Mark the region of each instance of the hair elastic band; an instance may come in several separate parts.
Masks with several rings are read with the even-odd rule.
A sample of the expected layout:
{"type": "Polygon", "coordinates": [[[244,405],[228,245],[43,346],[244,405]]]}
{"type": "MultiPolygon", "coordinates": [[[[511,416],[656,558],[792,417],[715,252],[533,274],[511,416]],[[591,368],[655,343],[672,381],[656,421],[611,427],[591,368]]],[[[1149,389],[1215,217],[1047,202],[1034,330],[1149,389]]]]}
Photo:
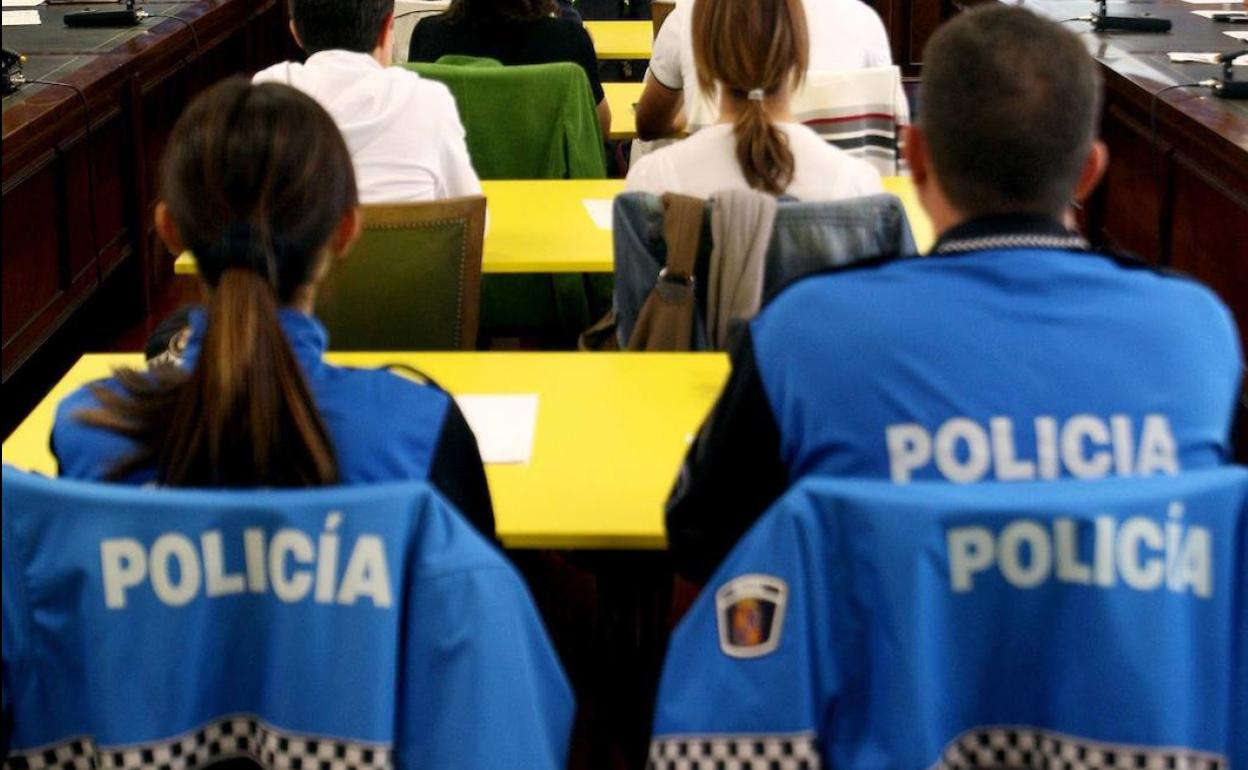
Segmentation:
{"type": "Polygon", "coordinates": [[[765,95],[765,89],[759,88],[750,89],[747,95],[748,100],[761,102],[764,101],[765,95]]]}

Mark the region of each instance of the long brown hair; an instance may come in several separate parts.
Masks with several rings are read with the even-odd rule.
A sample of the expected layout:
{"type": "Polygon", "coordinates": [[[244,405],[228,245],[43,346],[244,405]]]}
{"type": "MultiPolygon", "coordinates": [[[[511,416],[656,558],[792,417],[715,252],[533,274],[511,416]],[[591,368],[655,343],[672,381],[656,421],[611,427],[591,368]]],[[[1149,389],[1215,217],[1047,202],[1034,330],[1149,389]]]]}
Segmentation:
{"type": "Polygon", "coordinates": [[[353,170],[345,143],[329,115],[309,97],[282,84],[251,85],[244,77],[218,83],[194,100],[176,123],[159,172],[161,196],[186,247],[196,255],[200,275],[212,291],[198,357],[191,372],[170,364],[148,372],[118,371],[119,390],[97,385],[94,392],[101,406],[78,414],[82,421],[126,435],[135,441],[139,449],[112,469],[114,479],[155,465],[159,482],[171,486],[303,486],[335,483],[339,475],[334,451],[300,367],[279,324],[278,309],[314,278],[333,232],[358,199],[353,170]]]}
{"type": "Polygon", "coordinates": [[[806,19],[801,0],[696,0],[692,19],[692,44],[699,85],[703,92],[712,94],[716,83],[744,103],[734,121],[737,159],[750,188],[778,195],[783,193],[794,176],[795,163],[786,134],[768,120],[763,101],[749,98],[751,91],[761,90],[764,96],[770,97],[783,89],[796,89],[804,78],[810,57],[806,19]]]}

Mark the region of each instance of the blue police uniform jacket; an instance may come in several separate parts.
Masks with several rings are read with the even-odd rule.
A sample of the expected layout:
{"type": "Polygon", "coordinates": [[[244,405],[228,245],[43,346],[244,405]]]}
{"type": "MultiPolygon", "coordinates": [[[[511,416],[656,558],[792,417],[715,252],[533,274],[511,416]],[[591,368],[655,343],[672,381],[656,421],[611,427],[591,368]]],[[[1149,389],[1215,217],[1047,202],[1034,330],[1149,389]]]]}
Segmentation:
{"type": "Polygon", "coordinates": [[[44,478],[3,468],[3,712],[0,741],[5,770],[194,770],[201,767],[306,770],[411,770],[449,768],[564,768],[575,709],[573,695],[523,579],[499,552],[423,481],[291,490],[169,490],[44,478]]]}
{"type": "Polygon", "coordinates": [[[1070,770],[1178,769],[1226,770],[1248,764],[1248,469],[1226,466],[1170,476],[958,485],[931,481],[899,486],[880,479],[806,477],[785,494],[730,552],[672,636],[657,697],[649,770],[872,768],[880,770],[1047,768],[1070,770]]]}
{"type": "MultiPolygon", "coordinates": [[[[329,343],[325,328],[314,318],[289,308],[279,311],[279,322],[301,367],[335,449],[340,479],[347,484],[405,480],[428,480],[488,538],[494,535],[493,513],[479,452],[471,430],[449,394],[432,384],[417,382],[383,369],[364,369],[333,366],[322,359],[329,343]]],[[[100,406],[89,385],[70,395],[59,405],[52,433],[52,448],[62,476],[84,480],[108,479],[111,468],[136,449],[131,440],[114,432],[84,424],[75,416],[78,412],[100,406]]],[[[194,367],[207,321],[206,313],[198,309],[190,314],[190,335],[182,358],[185,366],[194,367]]],[[[124,482],[142,484],[155,480],[155,468],[130,475],[124,482]]],[[[119,390],[117,382],[111,379],[95,384],[119,390]]]]}
{"type": "Polygon", "coordinates": [[[735,350],[732,378],[689,454],[668,506],[668,535],[678,569],[702,583],[750,524],[795,480],[812,475],[883,477],[894,481],[941,480],[958,483],[1169,474],[1223,464],[1231,457],[1230,435],[1243,364],[1231,313],[1200,283],[1129,260],[1090,251],[1083,239],[1048,219],[996,216],[966,223],[947,232],[928,258],[877,261],[810,276],[787,287],[752,321],[735,350]]]}

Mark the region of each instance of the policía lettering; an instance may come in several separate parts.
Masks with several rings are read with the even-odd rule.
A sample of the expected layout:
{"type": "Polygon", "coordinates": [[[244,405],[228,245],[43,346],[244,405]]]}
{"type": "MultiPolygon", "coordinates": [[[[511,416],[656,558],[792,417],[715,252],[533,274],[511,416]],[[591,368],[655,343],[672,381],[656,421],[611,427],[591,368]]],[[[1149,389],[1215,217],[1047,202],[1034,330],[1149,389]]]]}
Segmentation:
{"type": "Polygon", "coordinates": [[[303,602],[311,594],[315,603],[351,605],[366,597],[378,608],[389,608],[393,601],[383,540],[377,535],[361,535],[355,540],[344,568],[339,572],[340,538],[336,531],[343,517],[339,512],[328,514],[324,529],[316,541],[302,530],[287,528],[276,530],[268,539],[263,528],[246,528],[242,534],[243,571],[229,572],[221,530],[203,531],[197,543],[185,534],[174,532],[162,534],[147,548],[135,538],[113,538],[101,540],[100,550],[106,608],[119,610],[127,607],[127,593],[147,581],[159,601],[174,607],[185,605],[203,593],[209,599],[246,593],[261,594],[269,592],[285,603],[303,602]]]}
{"type": "Polygon", "coordinates": [[[1176,501],[1170,504],[1165,524],[1145,516],[1133,516],[1120,521],[1110,516],[1098,516],[1092,522],[1061,518],[1045,521],[1023,518],[1012,520],[997,532],[982,526],[953,527],[946,532],[950,587],[956,593],[974,590],[977,577],[994,570],[1014,588],[1032,589],[1051,581],[1110,588],[1120,584],[1138,591],[1167,590],[1176,593],[1191,593],[1203,599],[1212,597],[1212,542],[1209,528],[1183,525],[1184,505],[1176,501]],[[1092,552],[1081,554],[1079,529],[1092,526],[1092,552]]]}
{"type": "Polygon", "coordinates": [[[992,417],[985,425],[965,417],[955,417],[943,423],[933,434],[917,423],[890,424],[885,432],[892,481],[908,483],[916,471],[934,465],[941,476],[954,483],[974,483],[989,477],[999,481],[1048,480],[1067,475],[1077,478],[1164,474],[1177,474],[1180,470],[1176,443],[1168,418],[1160,414],[1146,414],[1138,427],[1129,415],[1114,415],[1108,418],[1079,413],[1062,422],[1049,415],[1034,418],[1034,447],[1026,448],[1018,446],[1013,418],[1002,416],[992,417]]]}

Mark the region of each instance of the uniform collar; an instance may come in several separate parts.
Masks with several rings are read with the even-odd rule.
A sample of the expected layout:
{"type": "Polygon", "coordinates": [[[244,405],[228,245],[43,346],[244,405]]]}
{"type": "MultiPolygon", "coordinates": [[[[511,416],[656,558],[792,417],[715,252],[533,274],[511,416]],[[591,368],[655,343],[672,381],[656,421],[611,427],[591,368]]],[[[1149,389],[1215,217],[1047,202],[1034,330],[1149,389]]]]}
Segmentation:
{"type": "Polygon", "coordinates": [[[931,250],[933,255],[951,255],[977,251],[1012,249],[1044,249],[1086,251],[1091,247],[1084,238],[1061,223],[1044,216],[1021,214],[979,216],[948,229],[931,250]]]}
{"type": "MultiPolygon", "coordinates": [[[[322,324],[313,317],[293,309],[283,308],[278,311],[279,323],[296,359],[305,373],[310,373],[323,364],[323,356],[328,346],[328,335],[322,324]]],[[[191,310],[189,321],[191,332],[181,356],[182,364],[188,368],[192,367],[198,358],[207,321],[207,313],[202,309],[191,310]]]]}

